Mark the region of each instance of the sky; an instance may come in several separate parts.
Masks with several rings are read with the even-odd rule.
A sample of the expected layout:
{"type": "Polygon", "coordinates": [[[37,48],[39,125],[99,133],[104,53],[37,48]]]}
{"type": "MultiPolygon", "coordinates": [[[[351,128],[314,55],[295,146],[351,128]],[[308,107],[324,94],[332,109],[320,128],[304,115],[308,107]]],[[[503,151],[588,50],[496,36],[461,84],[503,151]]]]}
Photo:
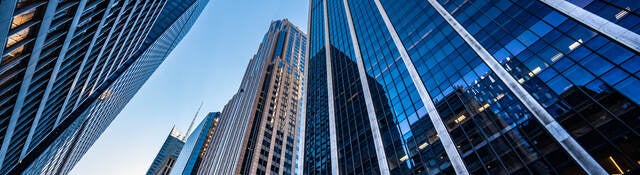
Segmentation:
{"type": "Polygon", "coordinates": [[[145,174],[174,124],[183,134],[187,129],[201,102],[205,103],[197,118],[197,123],[209,112],[220,111],[237,90],[249,60],[257,50],[263,35],[267,32],[270,22],[279,19],[287,18],[302,30],[307,32],[308,0],[211,0],[191,30],[156,71],[94,144],[69,174],[74,175],[126,175],[145,174]]]}

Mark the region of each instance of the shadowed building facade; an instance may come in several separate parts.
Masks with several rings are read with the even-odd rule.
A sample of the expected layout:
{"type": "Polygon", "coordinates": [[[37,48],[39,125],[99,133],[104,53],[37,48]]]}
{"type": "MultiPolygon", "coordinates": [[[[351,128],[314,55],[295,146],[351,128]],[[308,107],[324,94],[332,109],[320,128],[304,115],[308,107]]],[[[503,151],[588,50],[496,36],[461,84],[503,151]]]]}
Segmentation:
{"type": "Polygon", "coordinates": [[[179,155],[185,143],[186,136],[183,134],[174,126],[162,145],[160,150],[154,159],[149,169],[147,170],[146,175],[168,175],[172,171],[176,164],[179,155]]]}
{"type": "Polygon", "coordinates": [[[309,16],[309,46],[307,103],[304,119],[304,152],[299,164],[302,174],[574,174],[633,174],[640,172],[640,79],[640,4],[630,1],[611,1],[543,0],[523,1],[501,0],[429,0],[400,2],[391,0],[311,0],[309,16]]]}
{"type": "Polygon", "coordinates": [[[175,0],[58,0],[54,1],[38,0],[1,0],[0,5],[0,38],[2,59],[0,65],[0,174],[64,174],[68,173],[138,90],[189,30],[208,1],[204,0],[179,1],[175,0]]]}

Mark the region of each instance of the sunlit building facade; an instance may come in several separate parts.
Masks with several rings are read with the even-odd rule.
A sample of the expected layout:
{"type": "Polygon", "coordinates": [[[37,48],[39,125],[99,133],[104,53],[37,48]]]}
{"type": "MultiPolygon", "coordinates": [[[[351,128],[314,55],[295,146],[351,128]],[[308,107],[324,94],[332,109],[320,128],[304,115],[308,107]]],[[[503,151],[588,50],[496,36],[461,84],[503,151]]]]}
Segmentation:
{"type": "Polygon", "coordinates": [[[634,174],[640,172],[640,4],[632,1],[570,0],[541,0],[523,1],[501,0],[434,0],[412,1],[376,0],[310,0],[308,82],[304,130],[304,152],[300,164],[301,174],[634,174]]]}
{"type": "Polygon", "coordinates": [[[304,33],[288,20],[284,19],[272,22],[268,31],[264,36],[257,53],[250,61],[244,76],[239,90],[223,109],[219,125],[210,143],[211,147],[206,154],[198,174],[255,174],[259,175],[270,174],[294,174],[298,135],[298,126],[303,92],[307,37],[304,33]]]}
{"type": "Polygon", "coordinates": [[[0,67],[0,174],[64,174],[68,173],[138,90],[189,30],[208,1],[204,0],[179,1],[175,0],[150,0],[146,1],[124,0],[57,0],[53,1],[11,0],[1,0],[0,5],[0,41],[2,58],[0,67]]]}

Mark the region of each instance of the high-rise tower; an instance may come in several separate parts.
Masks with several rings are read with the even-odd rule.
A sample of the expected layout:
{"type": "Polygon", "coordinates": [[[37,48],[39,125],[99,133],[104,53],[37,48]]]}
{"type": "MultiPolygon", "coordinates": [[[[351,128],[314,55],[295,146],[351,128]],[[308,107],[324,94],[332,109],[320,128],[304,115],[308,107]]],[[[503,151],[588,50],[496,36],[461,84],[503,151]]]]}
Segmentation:
{"type": "Polygon", "coordinates": [[[169,134],[165,140],[158,153],[154,159],[151,165],[147,171],[146,175],[168,175],[174,169],[177,164],[179,155],[184,145],[187,137],[183,134],[174,126],[169,134]]]}
{"type": "Polygon", "coordinates": [[[307,38],[305,34],[286,19],[272,22],[269,31],[265,35],[257,53],[248,65],[239,90],[224,108],[221,114],[219,126],[210,143],[211,147],[205,156],[202,167],[198,170],[200,174],[293,174],[295,170],[295,151],[297,147],[297,132],[303,89],[307,38]]]}
{"type": "Polygon", "coordinates": [[[211,140],[215,132],[216,132],[220,114],[219,112],[213,112],[209,113],[191,133],[188,137],[171,171],[171,175],[187,175],[196,174],[200,168],[201,163],[203,160],[204,156],[209,149],[211,140]]]}
{"type": "Polygon", "coordinates": [[[623,1],[532,0],[528,1],[496,0],[427,0],[413,1],[375,0],[311,0],[310,7],[308,82],[304,132],[304,158],[300,164],[303,174],[559,174],[631,174],[640,172],[640,82],[640,7],[637,2],[623,1]]]}
{"type": "Polygon", "coordinates": [[[0,38],[2,58],[0,65],[0,174],[39,174],[44,173],[65,174],[72,168],[169,53],[189,30],[208,1],[204,0],[189,0],[185,1],[171,0],[57,0],[53,1],[39,0],[1,0],[0,5],[0,38]]]}

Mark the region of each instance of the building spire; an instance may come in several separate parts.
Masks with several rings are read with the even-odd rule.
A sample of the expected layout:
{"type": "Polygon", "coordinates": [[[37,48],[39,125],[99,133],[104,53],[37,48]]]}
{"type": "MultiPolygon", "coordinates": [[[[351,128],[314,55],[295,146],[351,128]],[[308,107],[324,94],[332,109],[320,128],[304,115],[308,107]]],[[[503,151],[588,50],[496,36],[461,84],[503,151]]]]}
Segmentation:
{"type": "Polygon", "coordinates": [[[200,112],[202,105],[203,107],[203,102],[201,102],[201,103],[192,120],[191,124],[190,124],[186,134],[187,138],[189,136],[192,128],[194,124],[198,114],[199,114],[199,110],[200,112]]]}

